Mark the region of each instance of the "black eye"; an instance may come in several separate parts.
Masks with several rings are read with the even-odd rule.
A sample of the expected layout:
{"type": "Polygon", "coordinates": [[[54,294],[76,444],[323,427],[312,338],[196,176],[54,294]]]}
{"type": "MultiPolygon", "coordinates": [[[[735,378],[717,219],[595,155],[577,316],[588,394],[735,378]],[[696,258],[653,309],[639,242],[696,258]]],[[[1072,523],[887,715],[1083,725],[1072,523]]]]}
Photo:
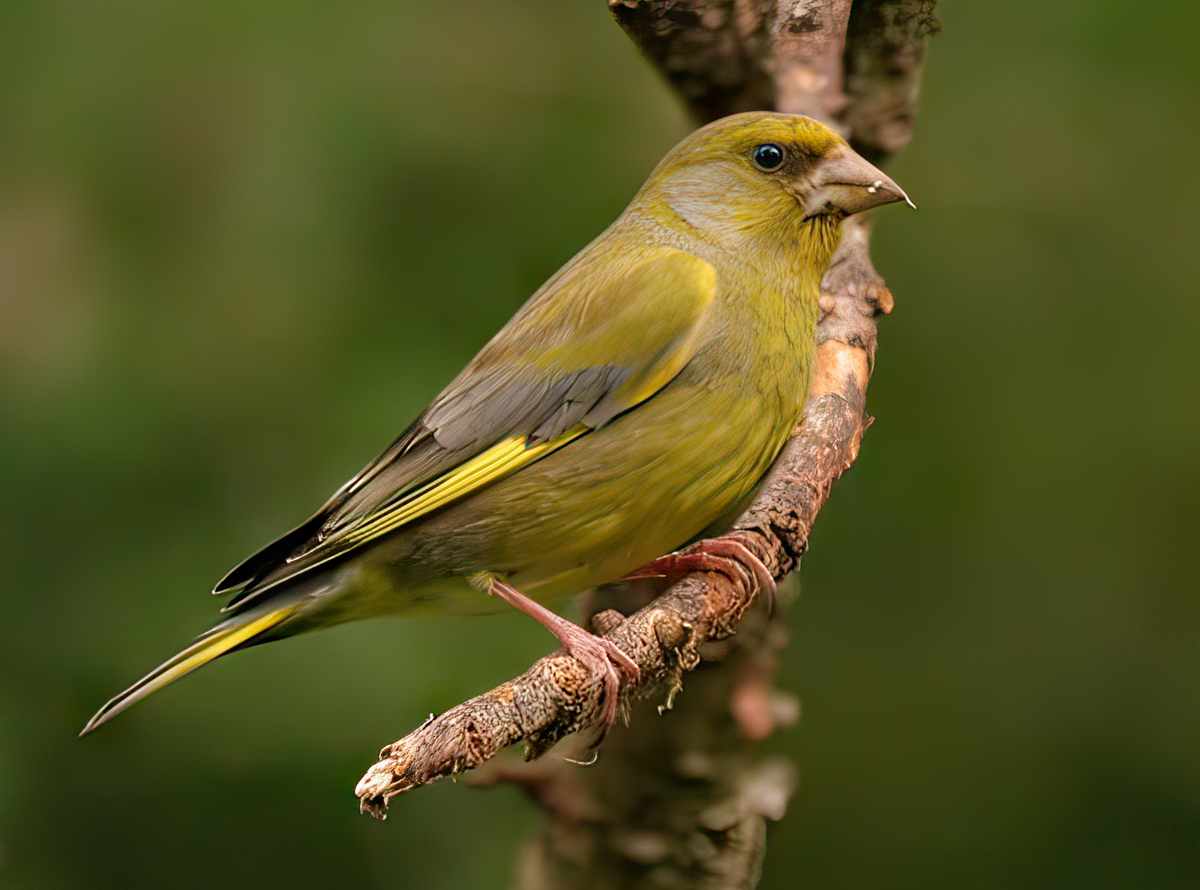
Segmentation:
{"type": "Polygon", "coordinates": [[[764,144],[756,147],[753,152],[753,161],[761,170],[770,172],[779,169],[783,164],[786,157],[784,149],[780,146],[775,144],[764,144]]]}

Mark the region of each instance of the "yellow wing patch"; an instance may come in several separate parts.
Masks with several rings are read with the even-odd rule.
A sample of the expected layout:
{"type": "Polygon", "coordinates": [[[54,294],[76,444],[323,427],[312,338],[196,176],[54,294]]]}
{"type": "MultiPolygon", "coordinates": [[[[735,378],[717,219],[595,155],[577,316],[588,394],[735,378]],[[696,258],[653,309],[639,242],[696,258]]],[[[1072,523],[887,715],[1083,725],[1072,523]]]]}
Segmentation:
{"type": "Polygon", "coordinates": [[[579,424],[553,440],[529,445],[524,436],[511,437],[500,442],[440,477],[417,489],[398,502],[360,526],[348,530],[340,539],[353,547],[386,534],[475,490],[498,480],[523,466],[552,452],[589,431],[589,427],[579,424]]]}

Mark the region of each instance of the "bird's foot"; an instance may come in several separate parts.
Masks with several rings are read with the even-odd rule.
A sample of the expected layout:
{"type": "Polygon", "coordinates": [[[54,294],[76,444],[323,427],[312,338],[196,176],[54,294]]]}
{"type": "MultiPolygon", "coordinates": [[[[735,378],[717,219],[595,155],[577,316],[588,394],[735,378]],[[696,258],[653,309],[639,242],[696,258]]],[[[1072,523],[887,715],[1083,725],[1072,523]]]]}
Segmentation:
{"type": "Polygon", "coordinates": [[[621,674],[636,684],[640,679],[640,669],[632,658],[609,639],[597,636],[546,608],[493,576],[488,576],[487,591],[538,621],[557,638],[566,652],[575,658],[594,675],[600,678],[603,690],[597,738],[592,747],[603,737],[616,721],[619,714],[621,674]]]}
{"type": "Polygon", "coordinates": [[[658,558],[625,577],[629,580],[650,577],[675,576],[700,571],[719,572],[738,584],[749,582],[753,594],[766,593],[773,613],[777,603],[777,584],[772,574],[758,556],[747,546],[734,538],[724,537],[701,541],[681,551],[658,558]]]}
{"type": "Polygon", "coordinates": [[[604,696],[600,718],[601,737],[614,725],[619,714],[619,698],[621,675],[636,683],[640,678],[640,670],[637,664],[622,650],[609,640],[595,635],[573,623],[563,619],[563,626],[556,633],[565,650],[579,661],[594,674],[600,677],[604,687],[604,696]]]}

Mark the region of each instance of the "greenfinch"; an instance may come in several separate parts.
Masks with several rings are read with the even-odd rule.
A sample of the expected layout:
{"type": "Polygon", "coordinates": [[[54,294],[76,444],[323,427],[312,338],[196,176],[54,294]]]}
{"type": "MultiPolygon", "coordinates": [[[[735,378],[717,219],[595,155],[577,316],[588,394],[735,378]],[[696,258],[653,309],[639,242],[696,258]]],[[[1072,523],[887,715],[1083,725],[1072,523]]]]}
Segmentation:
{"type": "Polygon", "coordinates": [[[637,667],[619,648],[551,612],[545,604],[620,578],[699,537],[723,532],[745,508],[802,413],[815,354],[820,284],[847,215],[908,198],[893,181],[854,152],[838,134],[810,118],[748,112],[725,118],[694,132],[667,154],[616,221],[548,280],[395,442],[333,495],[311,518],[237,565],[214,589],[230,595],[223,621],[101,708],[82,731],[88,732],[152,692],[230,651],[340,623],[385,614],[417,615],[478,608],[495,596],[534,616],[603,681],[604,720],[615,717],[621,673],[636,677],[637,667]]]}

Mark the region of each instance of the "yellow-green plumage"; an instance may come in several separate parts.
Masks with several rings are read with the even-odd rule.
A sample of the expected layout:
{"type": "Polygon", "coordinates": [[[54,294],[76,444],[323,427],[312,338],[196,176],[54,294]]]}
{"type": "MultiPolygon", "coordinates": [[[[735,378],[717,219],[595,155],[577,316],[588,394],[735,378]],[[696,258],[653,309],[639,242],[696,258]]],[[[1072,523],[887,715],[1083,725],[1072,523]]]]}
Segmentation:
{"type": "Polygon", "coordinates": [[[617,579],[705,532],[720,531],[744,507],[801,414],[815,353],[819,287],[846,214],[904,197],[894,184],[856,155],[830,130],[806,118],[758,113],[729,117],[693,134],[667,156],[618,220],[547,282],[394,444],[335,495],[312,519],[235,568],[215,592],[234,592],[230,618],[211,632],[212,645],[195,644],[101,709],[89,729],[158,687],[231,649],[339,622],[383,614],[425,614],[492,603],[466,580],[484,572],[544,603],[617,579]],[[755,161],[762,146],[779,148],[787,163],[768,171],[755,161]]]}

